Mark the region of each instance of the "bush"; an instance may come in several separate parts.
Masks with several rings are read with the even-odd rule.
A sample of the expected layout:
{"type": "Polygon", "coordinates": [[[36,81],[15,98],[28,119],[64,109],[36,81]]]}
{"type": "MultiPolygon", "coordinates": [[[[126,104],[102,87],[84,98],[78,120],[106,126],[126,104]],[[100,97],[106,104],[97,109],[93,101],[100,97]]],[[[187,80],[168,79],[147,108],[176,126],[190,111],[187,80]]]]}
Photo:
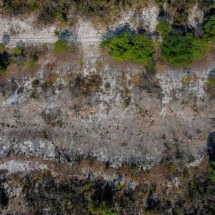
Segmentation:
{"type": "Polygon", "coordinates": [[[169,34],[171,30],[171,26],[166,21],[162,20],[160,20],[158,24],[156,29],[159,34],[164,37],[165,36],[169,34]]]}
{"type": "Polygon", "coordinates": [[[207,21],[204,26],[204,28],[206,35],[209,39],[211,39],[215,40],[215,15],[213,16],[211,16],[207,21]]]}
{"type": "Polygon", "coordinates": [[[193,47],[192,51],[193,53],[193,57],[197,59],[199,59],[205,56],[206,54],[210,52],[211,48],[209,45],[207,40],[203,39],[195,39],[192,41],[193,47]]]}
{"type": "Polygon", "coordinates": [[[168,35],[164,37],[164,40],[161,46],[161,56],[162,60],[163,60],[171,65],[176,66],[185,66],[190,64],[195,59],[199,59],[203,57],[208,53],[209,53],[211,49],[208,43],[207,39],[199,39],[195,38],[192,34],[188,33],[184,36],[177,33],[173,33],[175,34],[168,35]]]}
{"type": "Polygon", "coordinates": [[[193,50],[193,43],[192,45],[193,38],[192,34],[187,34],[184,36],[181,35],[177,33],[174,33],[174,34],[164,37],[164,40],[161,46],[161,56],[162,60],[174,66],[177,66],[188,65],[192,62],[193,58],[193,53],[192,48],[193,50]]]}
{"type": "Polygon", "coordinates": [[[127,34],[129,33],[125,33],[120,36],[112,38],[107,40],[102,43],[102,47],[106,48],[111,56],[113,56],[116,60],[121,62],[125,61],[130,60],[134,62],[142,63],[150,61],[152,59],[152,55],[154,50],[153,48],[152,41],[148,39],[149,38],[145,35],[139,34],[133,35],[127,34]]]}
{"type": "Polygon", "coordinates": [[[14,47],[16,48],[13,48],[12,52],[14,56],[21,56],[23,53],[23,49],[19,47],[14,47]]]}
{"type": "Polygon", "coordinates": [[[73,45],[69,44],[66,40],[59,40],[55,42],[54,45],[54,51],[55,55],[60,55],[66,52],[72,52],[73,48],[73,45]]]}
{"type": "Polygon", "coordinates": [[[130,53],[130,59],[135,62],[141,63],[151,61],[153,52],[154,50],[153,48],[152,41],[145,35],[138,34],[131,37],[131,41],[132,47],[130,53]]]}

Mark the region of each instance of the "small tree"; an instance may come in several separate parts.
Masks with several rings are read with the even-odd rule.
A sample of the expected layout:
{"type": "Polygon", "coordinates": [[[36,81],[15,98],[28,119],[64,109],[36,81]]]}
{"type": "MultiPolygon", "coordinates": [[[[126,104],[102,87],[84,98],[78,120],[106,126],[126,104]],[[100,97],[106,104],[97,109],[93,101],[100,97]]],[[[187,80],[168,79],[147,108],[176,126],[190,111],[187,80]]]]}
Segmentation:
{"type": "Polygon", "coordinates": [[[130,53],[129,53],[131,49],[130,39],[130,35],[128,33],[124,33],[123,35],[116,37],[110,39],[102,43],[102,47],[107,48],[109,54],[114,57],[117,61],[121,61],[119,62],[125,61],[129,59],[130,53]]]}
{"type": "Polygon", "coordinates": [[[164,40],[161,46],[161,56],[162,60],[163,60],[171,65],[176,66],[188,65],[192,62],[193,58],[193,43],[192,45],[193,38],[192,34],[187,34],[184,36],[181,35],[177,33],[174,33],[174,34],[164,37],[164,40]]]}
{"type": "Polygon", "coordinates": [[[140,34],[132,35],[128,34],[130,33],[125,33],[120,36],[112,38],[107,40],[102,43],[102,47],[103,47],[107,49],[109,54],[115,58],[116,60],[121,62],[125,61],[130,60],[134,62],[143,63],[148,61],[151,60],[153,52],[153,48],[152,41],[145,35],[140,34]]]}
{"type": "Polygon", "coordinates": [[[23,49],[17,46],[18,47],[13,48],[12,52],[14,56],[21,56],[23,53],[23,49]]]}
{"type": "Polygon", "coordinates": [[[161,19],[158,24],[156,29],[159,34],[163,37],[168,35],[171,31],[171,27],[170,24],[165,21],[161,19]]]}

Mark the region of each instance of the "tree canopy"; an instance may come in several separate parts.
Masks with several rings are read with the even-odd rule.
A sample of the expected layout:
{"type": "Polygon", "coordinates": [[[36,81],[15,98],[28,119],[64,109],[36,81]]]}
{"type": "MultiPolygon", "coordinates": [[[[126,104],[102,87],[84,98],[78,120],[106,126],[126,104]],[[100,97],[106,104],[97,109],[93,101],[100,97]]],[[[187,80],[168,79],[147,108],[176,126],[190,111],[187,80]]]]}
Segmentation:
{"type": "Polygon", "coordinates": [[[192,34],[188,33],[185,35],[181,35],[177,33],[173,33],[170,35],[165,36],[163,42],[161,46],[161,59],[171,65],[176,66],[185,66],[191,64],[193,60],[203,58],[211,49],[208,43],[207,39],[201,39],[195,38],[192,34]]]}
{"type": "Polygon", "coordinates": [[[171,30],[171,27],[169,23],[161,19],[158,24],[156,29],[158,33],[162,36],[165,36],[169,34],[171,30]]]}
{"type": "Polygon", "coordinates": [[[145,35],[141,34],[132,35],[128,33],[125,33],[120,36],[108,39],[102,43],[102,47],[107,48],[110,55],[114,57],[117,61],[125,61],[129,60],[134,62],[143,63],[151,60],[152,56],[154,50],[153,49],[152,41],[145,35]]]}
{"type": "Polygon", "coordinates": [[[204,28],[206,35],[209,39],[211,39],[215,40],[215,15],[213,16],[211,16],[207,21],[204,26],[204,28]]]}
{"type": "Polygon", "coordinates": [[[166,62],[174,66],[187,65],[188,65],[192,62],[193,58],[193,51],[192,53],[193,46],[192,42],[193,38],[192,34],[187,34],[184,36],[181,35],[177,33],[175,33],[170,36],[168,36],[164,37],[164,40],[161,46],[161,58],[166,62]]]}

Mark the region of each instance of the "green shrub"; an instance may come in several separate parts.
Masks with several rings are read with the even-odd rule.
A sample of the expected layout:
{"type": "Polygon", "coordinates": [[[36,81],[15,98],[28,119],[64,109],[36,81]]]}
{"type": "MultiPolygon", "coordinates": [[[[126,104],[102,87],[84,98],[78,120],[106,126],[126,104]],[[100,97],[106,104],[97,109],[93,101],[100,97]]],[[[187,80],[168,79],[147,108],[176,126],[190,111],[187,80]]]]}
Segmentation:
{"type": "Polygon", "coordinates": [[[69,44],[66,40],[59,40],[55,42],[54,45],[54,51],[55,55],[60,55],[67,52],[72,52],[73,50],[73,45],[69,44]]]}
{"type": "Polygon", "coordinates": [[[145,35],[139,34],[133,35],[127,34],[129,33],[125,33],[120,36],[112,38],[107,40],[102,43],[102,47],[106,48],[111,56],[113,56],[116,60],[121,62],[129,60],[139,63],[143,63],[151,60],[154,49],[153,48],[152,41],[148,39],[149,38],[145,35]]]}
{"type": "Polygon", "coordinates": [[[13,48],[12,52],[14,56],[19,56],[23,54],[23,49],[19,47],[14,47],[16,48],[13,48]]]}
{"type": "Polygon", "coordinates": [[[170,24],[163,20],[160,20],[158,24],[156,29],[159,34],[164,37],[165,36],[169,34],[171,30],[171,28],[170,24]]]}
{"type": "Polygon", "coordinates": [[[153,48],[152,41],[145,35],[138,34],[131,37],[131,41],[132,47],[130,53],[130,59],[135,62],[142,63],[150,61],[152,59],[152,55],[154,50],[153,48]]]}
{"type": "Polygon", "coordinates": [[[192,43],[193,45],[192,51],[193,53],[193,58],[199,59],[203,57],[208,53],[210,52],[211,48],[209,45],[207,40],[203,39],[193,39],[192,43]]]}
{"type": "Polygon", "coordinates": [[[129,59],[128,55],[130,55],[129,51],[131,50],[130,41],[130,35],[127,33],[125,33],[121,36],[112,38],[102,43],[102,47],[103,47],[107,48],[110,55],[114,56],[114,58],[118,61],[125,61],[129,59]]]}
{"type": "Polygon", "coordinates": [[[211,49],[208,43],[207,39],[199,39],[195,38],[192,34],[187,33],[187,34],[183,36],[179,34],[175,33],[176,34],[164,36],[164,40],[161,46],[161,56],[162,60],[163,60],[171,65],[176,66],[185,66],[191,64],[194,59],[198,59],[203,58],[206,54],[210,52],[211,49]]]}
{"type": "Polygon", "coordinates": [[[204,28],[206,35],[209,39],[211,39],[215,40],[215,15],[213,16],[211,16],[207,21],[204,26],[204,28]]]}
{"type": "Polygon", "coordinates": [[[174,33],[174,34],[164,37],[164,40],[161,46],[161,56],[162,60],[163,60],[171,65],[176,66],[188,65],[192,62],[193,58],[193,53],[192,48],[193,50],[193,43],[192,45],[193,38],[192,34],[187,34],[184,36],[181,35],[177,33],[174,33]]]}

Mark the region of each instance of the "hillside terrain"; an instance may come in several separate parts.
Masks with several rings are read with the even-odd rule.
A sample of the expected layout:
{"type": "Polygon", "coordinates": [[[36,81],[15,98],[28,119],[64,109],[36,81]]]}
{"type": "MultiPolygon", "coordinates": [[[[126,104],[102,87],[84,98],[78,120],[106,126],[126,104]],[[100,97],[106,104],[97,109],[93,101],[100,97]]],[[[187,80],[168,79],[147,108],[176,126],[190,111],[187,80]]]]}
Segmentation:
{"type": "Polygon", "coordinates": [[[91,0],[87,1],[77,0],[42,1],[0,0],[0,98],[0,214],[83,214],[110,215],[121,214],[136,215],[141,214],[148,215],[215,214],[215,51],[215,2],[208,0],[183,1],[175,0],[143,0],[103,1],[91,0]]]}

